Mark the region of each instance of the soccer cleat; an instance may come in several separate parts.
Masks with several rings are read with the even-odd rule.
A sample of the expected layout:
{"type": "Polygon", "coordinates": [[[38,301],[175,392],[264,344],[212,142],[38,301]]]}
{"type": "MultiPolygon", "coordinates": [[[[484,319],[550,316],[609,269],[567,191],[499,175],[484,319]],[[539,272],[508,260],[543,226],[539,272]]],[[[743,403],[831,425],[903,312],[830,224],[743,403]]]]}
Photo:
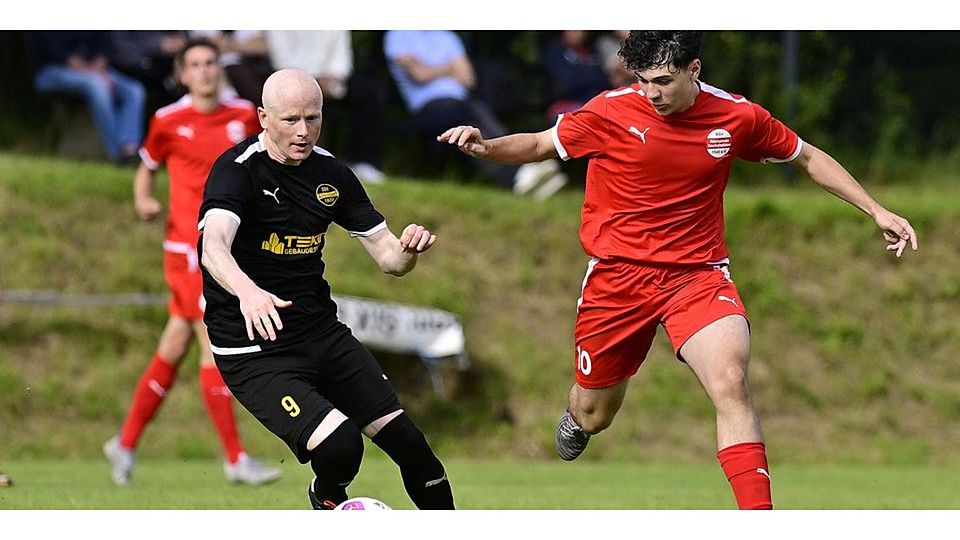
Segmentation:
{"type": "Polygon", "coordinates": [[[313,478],[308,485],[308,498],[313,510],[331,510],[336,509],[337,503],[329,499],[320,500],[317,496],[314,490],[314,482],[317,478],[313,478]]]}
{"type": "Polygon", "coordinates": [[[115,435],[103,445],[103,452],[105,456],[112,465],[111,477],[115,484],[119,486],[124,486],[130,483],[132,476],[132,472],[135,462],[135,451],[123,448],[120,443],[119,435],[115,435]]]}
{"type": "Polygon", "coordinates": [[[590,439],[590,434],[584,432],[579,425],[577,425],[568,411],[561,417],[556,429],[556,448],[561,458],[566,461],[572,461],[581,455],[585,449],[590,439]]]}
{"type": "Polygon", "coordinates": [[[248,456],[247,454],[242,453],[235,464],[224,462],[224,471],[228,481],[235,484],[240,483],[250,485],[260,485],[267,484],[276,480],[281,476],[281,469],[268,467],[261,462],[248,456]]]}

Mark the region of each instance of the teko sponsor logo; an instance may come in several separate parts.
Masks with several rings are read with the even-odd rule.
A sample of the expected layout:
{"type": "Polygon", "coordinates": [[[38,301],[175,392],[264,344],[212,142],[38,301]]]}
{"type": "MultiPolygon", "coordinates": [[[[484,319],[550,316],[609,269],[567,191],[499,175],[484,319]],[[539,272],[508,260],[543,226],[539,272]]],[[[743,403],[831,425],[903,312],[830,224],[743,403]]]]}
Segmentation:
{"type": "Polygon", "coordinates": [[[262,249],[278,255],[302,255],[315,253],[323,247],[324,243],[324,233],[310,236],[288,235],[281,237],[276,233],[271,233],[270,237],[266,241],[262,242],[262,249]]]}

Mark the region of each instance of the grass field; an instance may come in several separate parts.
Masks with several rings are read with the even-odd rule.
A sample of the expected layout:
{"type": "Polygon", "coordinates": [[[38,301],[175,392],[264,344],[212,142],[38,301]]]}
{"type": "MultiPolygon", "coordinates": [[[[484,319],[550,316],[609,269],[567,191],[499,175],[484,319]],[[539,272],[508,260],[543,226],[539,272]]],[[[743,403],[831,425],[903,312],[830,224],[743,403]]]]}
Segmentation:
{"type": "MultiPolygon", "coordinates": [[[[731,509],[736,508],[727,483],[717,464],[642,464],[627,462],[564,463],[557,461],[466,460],[453,458],[444,460],[460,509],[731,509]]],[[[142,460],[137,467],[132,485],[120,489],[112,484],[106,460],[61,461],[33,460],[5,462],[2,469],[12,475],[16,484],[10,488],[0,488],[0,509],[307,509],[305,489],[313,474],[309,468],[287,458],[281,466],[285,475],[273,485],[257,487],[227,485],[219,462],[210,460],[142,460]]],[[[960,509],[960,467],[847,465],[814,466],[772,465],[775,505],[780,509],[960,509]]],[[[368,447],[363,466],[349,493],[353,496],[371,496],[385,501],[395,509],[414,508],[405,493],[395,466],[376,447],[368,447]]]]}

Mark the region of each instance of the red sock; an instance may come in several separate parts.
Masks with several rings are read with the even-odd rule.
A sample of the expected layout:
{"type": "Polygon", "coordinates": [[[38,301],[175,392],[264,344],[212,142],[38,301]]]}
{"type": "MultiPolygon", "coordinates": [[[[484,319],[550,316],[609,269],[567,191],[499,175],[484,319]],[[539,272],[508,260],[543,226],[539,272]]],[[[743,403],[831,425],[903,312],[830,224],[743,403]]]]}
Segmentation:
{"type": "Polygon", "coordinates": [[[215,364],[208,366],[201,366],[199,374],[201,390],[208,413],[220,437],[228,462],[232,464],[236,462],[240,454],[244,452],[244,448],[240,442],[233,410],[233,401],[232,396],[215,364]]]}
{"type": "Polygon", "coordinates": [[[772,501],[769,471],[766,457],[764,444],[760,442],[746,442],[727,447],[719,451],[717,455],[723,470],[731,485],[739,508],[743,510],[751,509],[756,510],[773,509],[772,501]]]}
{"type": "Polygon", "coordinates": [[[158,354],[155,354],[150,363],[142,375],[134,392],[133,399],[125,421],[121,430],[120,442],[123,447],[134,450],[144,429],[154,416],[161,405],[168,391],[172,386],[176,375],[177,365],[169,363],[158,354]]]}

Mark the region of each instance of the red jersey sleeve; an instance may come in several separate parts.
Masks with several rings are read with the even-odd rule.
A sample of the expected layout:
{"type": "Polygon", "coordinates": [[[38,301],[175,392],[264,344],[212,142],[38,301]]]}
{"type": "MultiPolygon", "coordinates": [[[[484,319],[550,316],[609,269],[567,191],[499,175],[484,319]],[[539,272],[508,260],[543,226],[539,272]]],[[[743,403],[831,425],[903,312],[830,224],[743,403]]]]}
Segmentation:
{"type": "Polygon", "coordinates": [[[560,115],[552,131],[553,141],[560,157],[565,161],[571,158],[592,157],[602,153],[609,139],[609,130],[607,116],[607,99],[604,93],[595,97],[578,110],[560,115]]]}
{"type": "Polygon", "coordinates": [[[165,162],[169,153],[169,138],[165,135],[164,123],[155,115],[151,120],[147,135],[143,145],[139,150],[139,154],[144,164],[151,170],[157,170],[161,164],[165,162]]]}
{"type": "Polygon", "coordinates": [[[749,103],[754,112],[755,120],[745,151],[739,155],[745,160],[757,162],[786,162],[791,161],[799,155],[802,146],[802,142],[795,132],[771,115],[766,109],[754,103],[749,103]]]}

